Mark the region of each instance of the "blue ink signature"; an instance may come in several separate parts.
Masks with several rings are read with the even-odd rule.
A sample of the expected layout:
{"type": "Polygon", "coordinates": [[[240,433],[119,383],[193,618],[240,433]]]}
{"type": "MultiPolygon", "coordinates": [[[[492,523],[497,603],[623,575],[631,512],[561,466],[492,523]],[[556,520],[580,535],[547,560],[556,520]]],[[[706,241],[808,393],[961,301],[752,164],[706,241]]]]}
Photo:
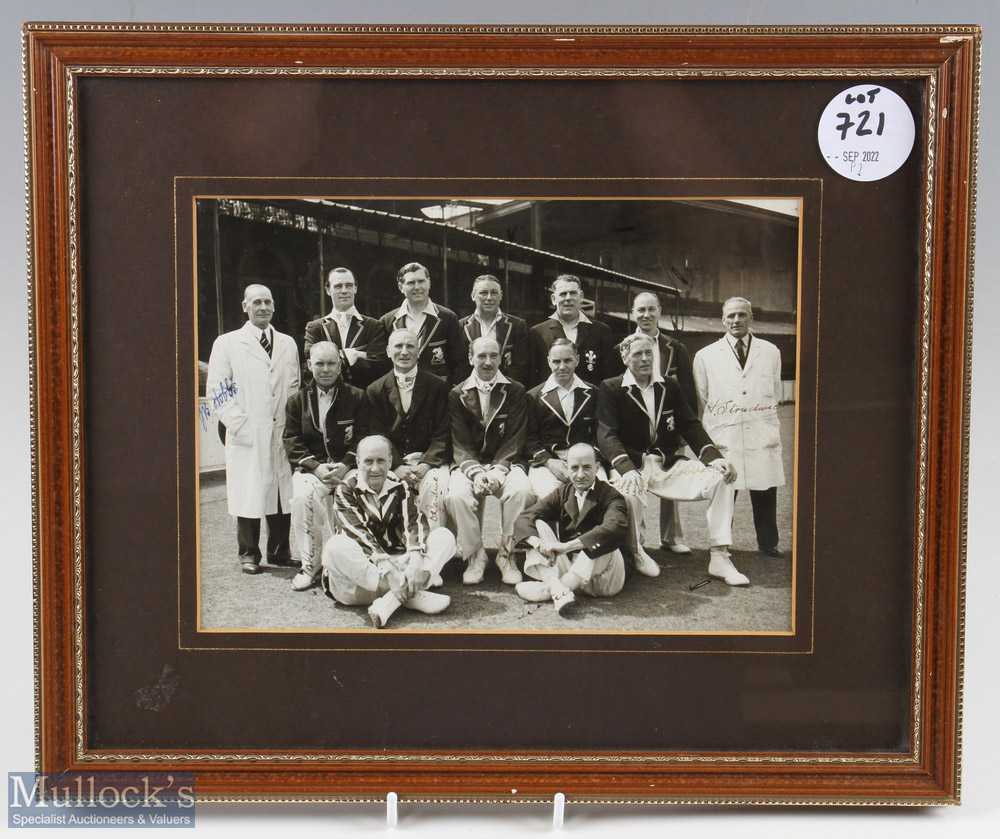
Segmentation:
{"type": "Polygon", "coordinates": [[[203,430],[207,431],[213,414],[213,410],[218,410],[223,407],[226,403],[238,393],[237,385],[226,377],[222,382],[219,383],[218,389],[213,389],[209,395],[211,404],[199,404],[199,418],[201,422],[203,430]]]}

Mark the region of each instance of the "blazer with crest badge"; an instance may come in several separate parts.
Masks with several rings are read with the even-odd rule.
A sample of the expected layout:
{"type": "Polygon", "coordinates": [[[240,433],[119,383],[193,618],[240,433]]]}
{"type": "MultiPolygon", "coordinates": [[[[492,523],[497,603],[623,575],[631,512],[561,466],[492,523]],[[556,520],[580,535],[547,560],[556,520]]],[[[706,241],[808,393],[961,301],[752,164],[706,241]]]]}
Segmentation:
{"type": "Polygon", "coordinates": [[[488,416],[484,418],[480,408],[478,390],[463,390],[464,383],[453,388],[449,394],[449,412],[452,431],[453,455],[456,465],[469,479],[487,467],[500,467],[504,472],[522,462],[523,450],[526,439],[528,410],[526,390],[519,382],[512,381],[498,384],[491,391],[488,416]]]}
{"type": "MultiPolygon", "coordinates": [[[[457,316],[454,312],[435,302],[438,313],[437,318],[428,312],[422,326],[419,338],[419,368],[440,377],[452,384],[456,384],[465,377],[467,354],[457,316]]],[[[405,315],[401,313],[400,307],[389,312],[380,319],[387,335],[391,335],[394,330],[405,327],[405,315]]]]}
{"type": "MultiPolygon", "coordinates": [[[[620,368],[620,355],[615,348],[615,342],[608,326],[600,321],[582,322],[578,324],[576,345],[579,356],[579,363],[575,373],[582,379],[596,386],[605,379],[615,374],[620,368]]],[[[548,378],[549,372],[547,357],[549,349],[556,339],[566,337],[560,321],[550,318],[530,328],[529,335],[533,383],[542,383],[548,378]]]]}
{"type": "Polygon", "coordinates": [[[634,468],[642,470],[642,455],[649,453],[663,456],[663,468],[668,469],[681,457],[675,454],[682,441],[686,442],[705,465],[722,456],[688,404],[677,382],[669,378],[654,383],[654,418],[647,414],[643,398],[637,386],[623,387],[623,375],[602,382],[598,395],[598,445],[614,469],[622,474],[634,468]]]}
{"type": "Polygon", "coordinates": [[[357,442],[368,435],[368,404],[363,391],[345,383],[341,377],[335,385],[336,393],[325,420],[325,429],[320,429],[317,419],[319,412],[317,386],[314,382],[291,396],[286,404],[286,419],[283,439],[287,457],[292,467],[311,473],[319,463],[342,463],[350,467],[355,466],[357,442]]]}
{"type": "Polygon", "coordinates": [[[574,407],[572,415],[568,420],[564,415],[559,397],[554,390],[542,394],[544,383],[528,391],[530,409],[525,454],[531,466],[539,466],[554,455],[557,450],[564,450],[578,443],[596,444],[597,388],[587,383],[586,389],[577,389],[574,394],[574,407]]]}

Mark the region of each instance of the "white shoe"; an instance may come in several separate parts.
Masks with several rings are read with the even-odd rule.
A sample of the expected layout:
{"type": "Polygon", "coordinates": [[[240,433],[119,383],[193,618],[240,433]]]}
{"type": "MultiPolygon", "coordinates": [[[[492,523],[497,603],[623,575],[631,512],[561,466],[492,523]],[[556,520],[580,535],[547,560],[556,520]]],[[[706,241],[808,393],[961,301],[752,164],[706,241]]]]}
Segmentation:
{"type": "Polygon", "coordinates": [[[575,595],[572,590],[566,589],[564,592],[552,598],[557,614],[563,615],[564,610],[575,602],[575,595]]]}
{"type": "Polygon", "coordinates": [[[381,629],[385,624],[386,619],[382,615],[374,606],[370,606],[367,611],[370,618],[375,629],[381,629]]]}
{"type": "Polygon", "coordinates": [[[518,570],[514,556],[509,544],[503,544],[499,549],[495,561],[502,574],[502,583],[509,585],[516,585],[522,582],[523,577],[520,571],[518,570]]]}
{"type": "Polygon", "coordinates": [[[401,604],[396,594],[390,591],[376,599],[369,607],[367,612],[375,629],[383,628],[401,604]]]}
{"type": "Polygon", "coordinates": [[[481,548],[469,559],[467,567],[463,575],[463,583],[469,585],[477,584],[482,582],[488,562],[488,556],[485,549],[481,548]]]}
{"type": "Polygon", "coordinates": [[[317,581],[317,575],[314,576],[310,571],[302,570],[297,573],[291,580],[291,590],[300,592],[310,589],[317,581]]]}
{"type": "Polygon", "coordinates": [[[677,542],[672,543],[662,543],[661,547],[675,554],[684,555],[692,554],[692,549],[683,543],[677,542]]]}
{"type": "Polygon", "coordinates": [[[527,581],[516,584],[515,589],[518,596],[529,602],[544,602],[551,599],[551,590],[547,583],[539,581],[527,581]]]}
{"type": "Polygon", "coordinates": [[[710,560],[708,571],[710,576],[723,579],[728,586],[742,586],[749,585],[749,579],[735,568],[727,551],[712,549],[710,553],[710,560]]]}
{"type": "Polygon", "coordinates": [[[660,573],[660,567],[649,555],[642,547],[638,547],[634,556],[634,563],[636,571],[641,574],[650,577],[657,577],[660,573]]]}
{"type": "Polygon", "coordinates": [[[450,604],[451,600],[448,595],[423,590],[418,592],[401,604],[406,608],[426,614],[433,615],[438,614],[445,610],[450,604]]]}

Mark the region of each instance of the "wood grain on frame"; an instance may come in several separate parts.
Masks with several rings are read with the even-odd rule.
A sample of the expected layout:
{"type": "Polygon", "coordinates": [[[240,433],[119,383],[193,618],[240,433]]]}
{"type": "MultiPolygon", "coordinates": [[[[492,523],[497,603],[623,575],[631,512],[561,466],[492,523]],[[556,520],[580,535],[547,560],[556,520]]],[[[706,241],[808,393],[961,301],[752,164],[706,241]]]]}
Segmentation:
{"type": "Polygon", "coordinates": [[[196,769],[199,798],[375,798],[393,789],[406,799],[539,800],[561,790],[572,800],[949,803],[959,800],[959,775],[972,253],[979,38],[976,28],[894,28],[806,30],[458,28],[122,26],[30,23],[25,29],[31,302],[38,769],[48,771],[150,768],[196,769]],[[921,345],[917,364],[922,420],[913,457],[917,476],[913,546],[913,732],[908,753],[689,751],[673,753],[645,752],[400,750],[395,758],[373,749],[337,755],[299,750],[221,750],[208,748],[161,755],[147,747],[91,750],[80,728],[86,715],[88,652],[84,617],[88,608],[82,400],[88,376],[80,351],[81,241],[77,229],[79,176],[74,92],[80,76],[254,75],[252,69],[405,79],[418,74],[498,78],[539,69],[566,78],[665,73],[671,77],[759,77],[810,74],[826,78],[891,75],[926,78],[932,120],[923,159],[928,187],[922,214],[930,235],[919,242],[929,280],[921,305],[921,345]]]}

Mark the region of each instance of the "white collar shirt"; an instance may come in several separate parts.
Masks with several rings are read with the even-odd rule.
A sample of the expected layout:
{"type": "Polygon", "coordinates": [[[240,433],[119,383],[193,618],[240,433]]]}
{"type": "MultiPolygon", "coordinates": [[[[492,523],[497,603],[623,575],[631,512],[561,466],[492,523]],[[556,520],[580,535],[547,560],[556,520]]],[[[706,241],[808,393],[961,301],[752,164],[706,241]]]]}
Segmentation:
{"type": "Polygon", "coordinates": [[[480,326],[480,337],[489,338],[496,341],[497,331],[497,327],[503,316],[502,310],[498,310],[496,317],[488,324],[482,319],[478,310],[473,314],[473,318],[479,322],[480,326]]]}
{"type": "Polygon", "coordinates": [[[428,314],[438,318],[438,307],[430,299],[424,309],[419,313],[414,313],[411,308],[409,299],[405,299],[399,310],[399,314],[405,318],[404,323],[405,327],[419,336],[428,314]]]}
{"type": "Polygon", "coordinates": [[[402,373],[394,368],[394,373],[403,409],[408,412],[412,403],[413,389],[418,368],[414,367],[409,373],[402,373]]]}
{"type": "Polygon", "coordinates": [[[479,379],[475,372],[467,380],[463,386],[463,390],[476,390],[478,395],[481,412],[483,418],[488,421],[489,417],[488,412],[493,388],[498,384],[504,384],[510,381],[502,372],[498,371],[495,377],[489,383],[479,379]]]}
{"type": "Polygon", "coordinates": [[[341,347],[347,347],[348,343],[348,334],[350,329],[351,321],[354,319],[361,321],[362,317],[353,305],[347,310],[342,312],[335,309],[331,314],[337,324],[341,340],[341,347]]]}
{"type": "Polygon", "coordinates": [[[737,344],[742,340],[748,356],[753,336],[751,332],[748,332],[744,338],[740,339],[735,338],[727,332],[724,337],[736,357],[738,358],[737,344]]]}
{"type": "Polygon", "coordinates": [[[658,381],[662,381],[662,377],[655,370],[649,384],[645,387],[641,386],[636,380],[631,371],[627,371],[623,376],[622,387],[626,388],[634,386],[638,389],[642,397],[647,414],[652,424],[656,415],[655,394],[654,384],[658,381]]]}
{"type": "Polygon", "coordinates": [[[572,327],[568,327],[566,324],[559,320],[557,313],[553,313],[549,318],[557,321],[561,326],[566,337],[575,344],[577,343],[578,333],[578,328],[580,323],[590,323],[592,322],[586,314],[581,311],[577,321],[572,327]]]}
{"type": "Polygon", "coordinates": [[[386,477],[381,489],[377,492],[371,487],[368,484],[359,469],[357,476],[357,488],[359,492],[369,495],[380,501],[390,492],[397,487],[400,486],[402,482],[388,475],[386,477]]]}
{"type": "Polygon", "coordinates": [[[553,375],[548,378],[544,384],[541,391],[543,395],[556,390],[566,420],[571,419],[575,405],[575,391],[581,388],[586,390],[586,384],[575,374],[567,389],[558,384],[553,375]]]}
{"type": "Polygon", "coordinates": [[[272,354],[273,356],[274,338],[274,333],[273,329],[269,324],[265,331],[260,329],[253,324],[249,324],[258,343],[261,343],[261,338],[266,332],[268,340],[272,348],[272,354]]]}
{"type": "Polygon", "coordinates": [[[324,389],[317,384],[318,417],[317,418],[320,429],[323,431],[324,439],[326,438],[326,418],[329,411],[333,404],[336,393],[336,385],[332,386],[328,389],[324,389]]]}

